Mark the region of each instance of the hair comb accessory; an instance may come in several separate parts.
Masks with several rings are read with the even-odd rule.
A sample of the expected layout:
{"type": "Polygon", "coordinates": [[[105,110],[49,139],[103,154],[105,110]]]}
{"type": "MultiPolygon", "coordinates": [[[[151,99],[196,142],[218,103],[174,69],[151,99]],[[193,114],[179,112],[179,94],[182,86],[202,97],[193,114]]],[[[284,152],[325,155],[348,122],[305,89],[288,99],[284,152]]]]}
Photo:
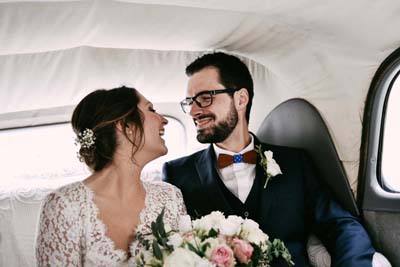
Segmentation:
{"type": "Polygon", "coordinates": [[[89,149],[93,146],[94,146],[96,138],[94,135],[94,134],[93,130],[86,128],[86,129],[78,134],[78,135],[75,139],[75,143],[76,145],[80,143],[81,147],[89,149]]]}

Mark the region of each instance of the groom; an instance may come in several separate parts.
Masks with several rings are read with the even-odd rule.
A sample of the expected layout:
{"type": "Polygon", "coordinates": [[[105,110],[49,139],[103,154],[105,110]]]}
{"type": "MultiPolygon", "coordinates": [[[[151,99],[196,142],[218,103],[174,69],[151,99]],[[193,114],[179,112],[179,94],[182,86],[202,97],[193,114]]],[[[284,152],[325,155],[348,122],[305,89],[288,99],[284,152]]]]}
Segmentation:
{"type": "Polygon", "coordinates": [[[316,176],[306,154],[301,150],[262,143],[247,129],[254,91],[252,78],[246,65],[234,56],[223,53],[205,54],[193,62],[185,69],[189,79],[186,97],[181,103],[183,110],[192,117],[197,130],[197,139],[202,143],[211,143],[208,148],[188,156],[165,163],[163,167],[163,179],[181,189],[188,212],[192,217],[199,217],[216,210],[222,211],[226,215],[236,215],[253,219],[259,223],[261,229],[272,238],[278,238],[284,241],[292,256],[296,267],[308,265],[306,242],[308,236],[311,232],[317,235],[327,248],[332,258],[332,266],[351,267],[371,267],[374,250],[368,235],[357,218],[340,206],[316,176]],[[272,151],[272,157],[265,166],[265,151],[272,151]]]}

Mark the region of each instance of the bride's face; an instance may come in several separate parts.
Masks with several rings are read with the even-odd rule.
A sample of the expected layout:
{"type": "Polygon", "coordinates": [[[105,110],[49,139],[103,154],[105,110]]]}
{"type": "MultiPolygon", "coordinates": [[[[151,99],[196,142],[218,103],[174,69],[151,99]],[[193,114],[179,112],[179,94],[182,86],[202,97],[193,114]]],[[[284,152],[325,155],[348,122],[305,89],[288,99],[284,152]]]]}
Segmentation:
{"type": "Polygon", "coordinates": [[[161,156],[167,154],[168,150],[165,144],[165,140],[163,139],[164,131],[165,131],[164,127],[168,122],[164,117],[156,112],[153,107],[153,104],[146,99],[143,95],[139,94],[140,101],[138,106],[141,111],[143,115],[143,126],[144,134],[142,151],[146,153],[147,155],[153,159],[161,156]]]}

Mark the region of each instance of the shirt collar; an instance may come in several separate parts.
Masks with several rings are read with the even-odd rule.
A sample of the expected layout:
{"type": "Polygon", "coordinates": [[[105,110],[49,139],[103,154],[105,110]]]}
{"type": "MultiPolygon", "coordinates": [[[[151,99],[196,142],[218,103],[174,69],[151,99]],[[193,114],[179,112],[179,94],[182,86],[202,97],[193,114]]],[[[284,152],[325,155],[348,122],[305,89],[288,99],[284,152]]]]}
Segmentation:
{"type": "Polygon", "coordinates": [[[244,149],[239,152],[238,153],[223,149],[219,147],[215,144],[214,143],[212,144],[216,155],[216,158],[218,158],[219,154],[223,153],[224,154],[232,155],[233,156],[235,154],[243,154],[254,149],[254,137],[250,134],[251,141],[249,145],[244,148],[244,149]]]}

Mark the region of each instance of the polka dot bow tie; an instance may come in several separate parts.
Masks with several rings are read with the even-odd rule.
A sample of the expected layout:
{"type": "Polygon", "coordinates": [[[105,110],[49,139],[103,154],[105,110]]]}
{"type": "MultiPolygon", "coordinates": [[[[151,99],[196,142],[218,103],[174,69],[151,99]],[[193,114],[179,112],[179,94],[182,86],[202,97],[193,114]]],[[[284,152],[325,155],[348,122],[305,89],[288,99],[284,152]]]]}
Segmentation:
{"type": "Polygon", "coordinates": [[[251,150],[243,154],[237,154],[231,155],[223,154],[219,154],[218,159],[218,167],[221,169],[231,165],[231,164],[245,162],[243,163],[256,164],[257,160],[257,156],[255,151],[251,150]]]}

